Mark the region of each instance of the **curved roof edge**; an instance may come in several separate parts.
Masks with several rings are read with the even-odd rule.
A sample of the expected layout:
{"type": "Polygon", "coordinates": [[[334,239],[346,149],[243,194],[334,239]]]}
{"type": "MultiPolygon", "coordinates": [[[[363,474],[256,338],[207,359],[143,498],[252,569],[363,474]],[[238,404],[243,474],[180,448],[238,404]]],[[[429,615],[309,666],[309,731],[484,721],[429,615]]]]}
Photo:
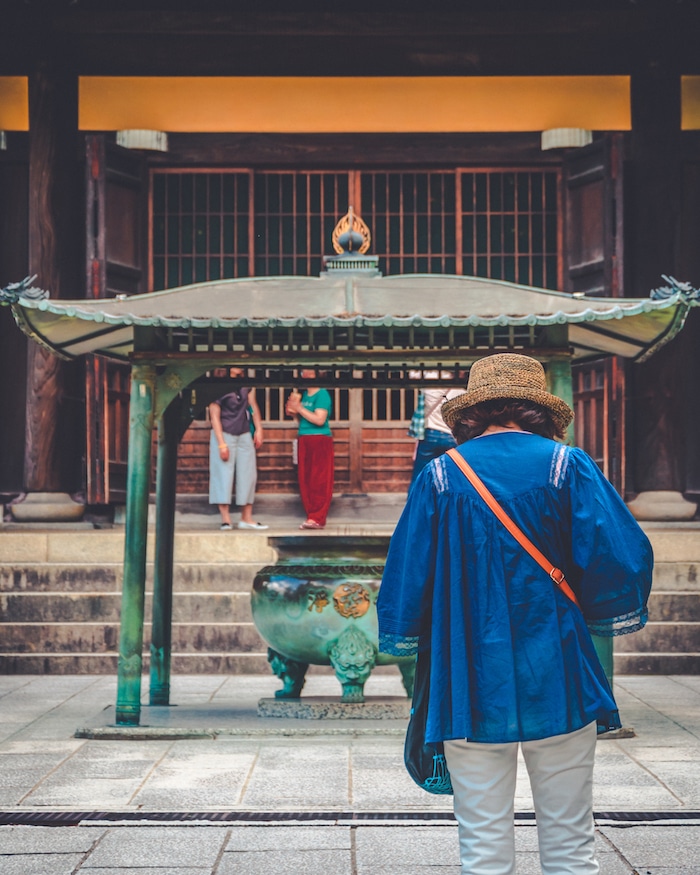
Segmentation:
{"type": "Polygon", "coordinates": [[[124,359],[133,344],[133,331],[136,326],[193,331],[244,329],[348,328],[498,328],[569,325],[576,358],[609,352],[639,360],[650,355],[680,331],[690,306],[697,304],[695,290],[668,278],[672,287],[655,291],[650,298],[599,298],[553,291],[486,278],[436,274],[414,274],[386,277],[260,277],[208,282],[135,296],[90,300],[53,300],[43,291],[28,287],[29,279],[1,291],[0,302],[11,304],[17,325],[28,335],[60,356],[69,358],[91,352],[124,359]]]}

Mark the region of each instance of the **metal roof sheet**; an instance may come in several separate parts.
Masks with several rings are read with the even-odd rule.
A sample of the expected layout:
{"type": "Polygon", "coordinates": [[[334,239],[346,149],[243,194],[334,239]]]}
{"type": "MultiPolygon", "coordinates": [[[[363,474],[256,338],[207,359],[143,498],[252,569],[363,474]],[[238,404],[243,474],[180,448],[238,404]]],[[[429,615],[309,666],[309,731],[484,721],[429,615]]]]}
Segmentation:
{"type": "Polygon", "coordinates": [[[203,334],[212,329],[329,328],[449,328],[569,325],[569,337],[576,359],[606,352],[639,359],[680,330],[690,304],[680,292],[659,299],[586,297],[484,278],[432,274],[428,275],[374,276],[282,277],[218,280],[125,298],[89,300],[39,299],[21,296],[12,306],[17,320],[25,332],[60,355],[71,358],[90,352],[121,358],[133,350],[134,326],[182,330],[203,334]]]}

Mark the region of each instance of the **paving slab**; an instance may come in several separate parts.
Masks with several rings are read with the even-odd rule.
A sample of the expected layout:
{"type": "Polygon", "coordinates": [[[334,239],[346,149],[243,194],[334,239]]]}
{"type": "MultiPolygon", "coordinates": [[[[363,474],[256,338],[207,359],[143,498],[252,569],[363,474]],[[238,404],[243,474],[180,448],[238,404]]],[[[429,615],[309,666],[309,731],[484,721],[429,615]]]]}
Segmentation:
{"type": "Polygon", "coordinates": [[[332,850],[298,850],[291,854],[285,849],[278,849],[261,852],[251,851],[240,851],[233,853],[224,853],[217,871],[217,875],[268,875],[279,872],[288,875],[352,875],[353,871],[351,856],[349,852],[340,853],[332,850]]]}
{"type": "MultiPolygon", "coordinates": [[[[247,676],[173,676],[172,706],[149,709],[145,678],[143,717],[155,734],[76,738],[79,727],[108,728],[114,712],[115,678],[104,676],[0,677],[0,871],[5,875],[58,875],[135,873],[179,875],[274,872],[339,875],[458,875],[457,834],[449,797],[429,796],[413,784],[402,766],[406,717],[362,720],[259,717],[257,707],[261,697],[272,697],[280,682],[271,675],[247,676]],[[191,738],[166,734],[177,729],[201,732],[191,738]]],[[[695,676],[618,676],[615,689],[625,725],[635,731],[631,736],[600,739],[596,759],[595,803],[601,875],[698,875],[700,871],[700,679],[695,676]]],[[[540,872],[528,777],[521,763],[516,786],[516,848],[520,875],[540,872]]],[[[340,698],[339,686],[332,673],[310,673],[303,696],[340,698]]],[[[404,695],[398,671],[370,677],[367,695],[396,698],[404,695]]]]}
{"type": "MultiPolygon", "coordinates": [[[[328,823],[247,825],[136,825],[120,824],[100,827],[81,825],[68,829],[0,825],[0,866],[3,874],[60,873],[142,873],[170,875],[240,873],[251,875],[270,872],[363,875],[448,875],[457,875],[459,868],[456,824],[413,822],[389,824],[328,823]]],[[[700,820],[693,825],[676,826],[644,824],[597,827],[596,850],[604,875],[697,875],[699,869],[700,820]]],[[[535,825],[515,823],[517,871],[522,875],[540,873],[535,825]]]]}
{"type": "MultiPolygon", "coordinates": [[[[12,856],[0,859],[3,875],[73,875],[79,869],[83,856],[76,854],[64,854],[42,853],[35,854],[12,856]]],[[[115,870],[111,870],[113,875],[115,870]]]]}
{"type": "Polygon", "coordinates": [[[697,826],[647,826],[631,827],[603,827],[600,831],[626,859],[630,860],[640,872],[645,873],[670,875],[671,872],[696,873],[700,872],[700,837],[697,826]]]}
{"type": "Polygon", "coordinates": [[[226,827],[212,827],[200,829],[183,826],[152,826],[148,828],[127,826],[107,831],[89,856],[87,869],[93,868],[128,867],[169,867],[176,861],[179,867],[205,867],[213,868],[227,839],[228,833],[226,827]]]}
{"type": "Polygon", "coordinates": [[[96,842],[106,834],[107,829],[103,827],[83,827],[79,829],[57,829],[52,827],[34,826],[7,826],[0,829],[0,855],[39,854],[46,850],[47,846],[51,848],[51,853],[86,853],[94,847],[96,842]]]}

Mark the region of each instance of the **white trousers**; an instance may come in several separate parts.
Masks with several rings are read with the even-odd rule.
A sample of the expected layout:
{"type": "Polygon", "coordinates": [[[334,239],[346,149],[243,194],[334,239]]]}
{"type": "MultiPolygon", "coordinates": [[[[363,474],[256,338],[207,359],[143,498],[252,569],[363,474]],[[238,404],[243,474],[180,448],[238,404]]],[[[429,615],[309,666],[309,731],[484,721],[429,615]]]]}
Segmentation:
{"type": "Polygon", "coordinates": [[[217,441],[212,429],[210,437],[210,471],[209,504],[231,504],[235,474],[236,505],[243,506],[254,502],[256,484],[257,480],[256,453],[252,437],[249,431],[237,436],[223,432],[223,438],[229,449],[229,459],[225,462],[221,460],[217,441]]]}
{"type": "MultiPolygon", "coordinates": [[[[594,826],[592,810],[592,782],[597,732],[595,722],[577,731],[540,740],[520,743],[530,779],[536,816],[542,875],[598,875],[599,867],[594,855],[594,826]]],[[[454,791],[454,810],[458,825],[462,875],[515,875],[514,801],[519,743],[491,744],[454,740],[444,742],[445,753],[454,791]]]]}

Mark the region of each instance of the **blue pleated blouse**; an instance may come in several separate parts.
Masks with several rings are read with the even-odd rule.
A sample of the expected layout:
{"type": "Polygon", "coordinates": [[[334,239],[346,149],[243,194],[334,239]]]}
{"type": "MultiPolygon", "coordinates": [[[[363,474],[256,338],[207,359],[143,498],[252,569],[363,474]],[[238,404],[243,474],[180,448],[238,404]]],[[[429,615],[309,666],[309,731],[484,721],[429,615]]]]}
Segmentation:
{"type": "Polygon", "coordinates": [[[398,656],[431,650],[430,694],[426,742],[463,738],[489,744],[539,739],[576,730],[596,720],[600,731],[620,727],[616,703],[589,634],[611,636],[636,631],[646,624],[653,558],[649,541],[616,492],[587,453],[526,432],[500,432],[473,439],[458,448],[510,516],[554,565],[563,570],[582,607],[578,609],[504,528],[451,459],[446,454],[429,463],[414,483],[390,544],[377,604],[380,651],[398,656]]]}

